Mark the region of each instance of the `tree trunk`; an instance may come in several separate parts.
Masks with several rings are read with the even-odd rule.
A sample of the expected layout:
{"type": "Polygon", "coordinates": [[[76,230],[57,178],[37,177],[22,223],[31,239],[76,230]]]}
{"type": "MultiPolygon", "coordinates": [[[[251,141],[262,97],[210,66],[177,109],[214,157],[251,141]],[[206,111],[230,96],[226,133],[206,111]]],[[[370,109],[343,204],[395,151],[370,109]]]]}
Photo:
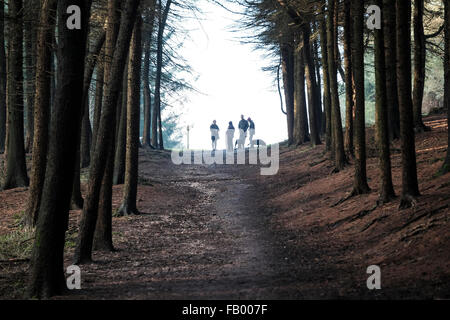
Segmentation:
{"type": "Polygon", "coordinates": [[[33,120],[34,113],[33,109],[34,105],[35,83],[35,67],[36,63],[35,59],[36,53],[36,31],[37,20],[35,17],[35,13],[39,8],[39,3],[35,0],[28,0],[24,2],[24,42],[25,48],[24,52],[25,54],[24,61],[25,73],[24,86],[26,113],[26,121],[25,152],[28,153],[32,151],[34,129],[33,128],[34,121],[33,120]]]}
{"type": "Polygon", "coordinates": [[[346,102],[346,109],[345,132],[345,148],[348,153],[352,156],[354,156],[353,117],[354,100],[353,99],[353,76],[351,62],[352,53],[351,55],[352,26],[352,20],[350,10],[351,12],[351,0],[344,0],[344,54],[345,82],[346,94],[345,92],[346,102]]]}
{"type": "Polygon", "coordinates": [[[166,26],[168,14],[173,0],[167,0],[164,10],[162,8],[162,0],[159,0],[159,24],[157,42],[157,60],[155,84],[155,101],[156,111],[158,119],[159,129],[159,143],[158,145],[159,149],[163,150],[164,146],[162,130],[161,107],[161,85],[162,67],[163,61],[164,31],[166,26]]]}
{"type": "Polygon", "coordinates": [[[413,205],[415,197],[419,196],[419,191],[417,177],[415,142],[413,115],[413,109],[411,91],[411,37],[410,33],[411,29],[411,0],[396,0],[397,26],[396,32],[397,38],[397,74],[399,102],[400,120],[400,127],[402,162],[402,197],[400,207],[405,208],[413,205]]]}
{"type": "Polygon", "coordinates": [[[150,79],[150,70],[151,48],[151,43],[154,25],[155,15],[155,8],[156,0],[152,0],[152,4],[147,11],[145,22],[144,32],[145,36],[144,47],[144,62],[142,76],[143,89],[144,103],[144,117],[143,140],[143,146],[152,146],[151,135],[151,110],[152,106],[151,102],[150,79]]]}
{"type": "Polygon", "coordinates": [[[383,0],[383,17],[385,49],[386,71],[386,80],[387,96],[388,112],[389,132],[390,140],[398,139],[400,136],[400,117],[399,112],[396,67],[396,58],[397,44],[396,35],[393,30],[396,30],[396,5],[394,0],[383,0]]]}
{"type": "Polygon", "coordinates": [[[142,48],[141,45],[141,34],[142,22],[139,17],[136,22],[130,49],[128,77],[128,100],[127,109],[126,161],[126,169],[124,191],[123,202],[117,214],[124,215],[139,214],[136,204],[137,196],[138,172],[139,141],[140,107],[140,80],[142,48]]]}
{"type": "Polygon", "coordinates": [[[294,127],[294,67],[293,62],[294,58],[293,49],[291,44],[282,44],[281,47],[282,69],[284,88],[286,109],[287,117],[288,141],[288,145],[292,145],[294,142],[294,133],[293,135],[294,127]]]}
{"type": "Polygon", "coordinates": [[[366,131],[365,124],[365,97],[364,74],[364,26],[364,3],[359,0],[352,0],[353,35],[352,40],[352,52],[351,57],[353,74],[355,86],[355,136],[355,174],[354,179],[353,194],[363,194],[370,191],[367,181],[366,166],[366,142],[365,135],[366,131]]]}
{"type": "Polygon", "coordinates": [[[414,127],[417,132],[425,131],[426,128],[422,120],[422,107],[424,91],[426,67],[425,69],[426,57],[426,45],[423,22],[424,8],[424,0],[414,0],[414,73],[413,96],[414,127]]]}
{"type": "Polygon", "coordinates": [[[323,86],[323,98],[324,108],[325,118],[324,116],[325,123],[324,128],[325,132],[326,150],[331,152],[331,98],[329,76],[329,71],[328,66],[329,60],[327,48],[327,30],[325,12],[325,2],[326,1],[322,0],[322,8],[321,12],[322,16],[319,21],[320,25],[320,41],[322,57],[323,86]]]}
{"type": "Polygon", "coordinates": [[[307,112],[306,98],[305,85],[305,73],[304,56],[302,50],[303,45],[299,43],[296,49],[294,57],[294,64],[295,70],[294,79],[295,83],[294,88],[294,121],[295,119],[294,128],[294,143],[298,145],[302,144],[309,141],[309,130],[307,112]]]}
{"type": "MultiPolygon", "coordinates": [[[[384,45],[384,30],[382,29],[374,31],[375,35],[375,68],[376,90],[376,134],[379,157],[380,179],[380,186],[379,199],[380,203],[386,203],[391,201],[395,196],[395,194],[392,182],[389,138],[388,123],[388,110],[387,99],[386,76],[384,45]]],[[[376,4],[381,8],[383,8],[382,0],[377,0],[376,4]]]]}
{"type": "Polygon", "coordinates": [[[116,185],[123,184],[125,177],[125,159],[126,155],[127,127],[127,100],[128,76],[127,76],[130,65],[126,66],[123,78],[122,93],[121,92],[122,98],[118,103],[120,112],[119,127],[118,125],[117,140],[115,154],[114,167],[113,184],[116,185]]]}
{"type": "Polygon", "coordinates": [[[320,59],[318,51],[318,41],[317,39],[313,41],[313,57],[315,69],[316,80],[316,92],[317,98],[316,111],[317,127],[320,135],[324,133],[325,126],[322,126],[323,123],[324,113],[322,109],[322,81],[320,71],[320,59]]]}
{"type": "Polygon", "coordinates": [[[305,75],[308,91],[308,99],[309,121],[310,132],[311,142],[313,146],[320,145],[321,143],[320,136],[317,119],[317,103],[318,105],[317,96],[317,86],[315,76],[315,70],[314,63],[311,52],[310,39],[310,23],[304,25],[303,30],[303,51],[305,62],[305,75]]]}
{"type": "Polygon", "coordinates": [[[64,253],[65,235],[68,225],[68,217],[72,188],[79,127],[81,123],[84,58],[85,56],[89,14],[91,2],[82,0],[58,0],[58,81],[55,98],[50,135],[49,152],[44,186],[39,214],[31,263],[31,276],[28,291],[29,297],[38,298],[46,298],[62,293],[66,286],[64,274],[64,253]],[[81,10],[82,27],[80,31],[69,30],[66,26],[66,21],[69,16],[66,12],[69,5],[78,5],[81,10]]]}
{"type": "MultiPolygon", "coordinates": [[[[95,228],[96,228],[100,196],[100,191],[107,163],[110,148],[114,139],[114,129],[110,128],[115,125],[114,123],[117,100],[120,88],[128,50],[136,14],[140,1],[138,0],[127,0],[123,7],[119,33],[116,44],[111,65],[111,69],[108,73],[109,82],[107,80],[106,90],[98,134],[95,153],[91,162],[89,179],[88,190],[84,205],[80,226],[80,231],[77,246],[75,252],[75,262],[80,263],[91,261],[92,248],[95,228]]],[[[112,218],[108,216],[108,222],[112,218]]],[[[105,65],[105,74],[107,69],[105,65]]]]}
{"type": "Polygon", "coordinates": [[[444,32],[445,36],[445,45],[444,68],[444,75],[445,73],[444,82],[444,103],[447,110],[447,114],[448,116],[447,120],[448,134],[448,142],[447,155],[443,165],[440,171],[440,173],[444,174],[450,172],[450,0],[444,0],[445,12],[444,18],[445,24],[444,32]]]}
{"type": "Polygon", "coordinates": [[[333,147],[336,170],[341,170],[345,167],[346,160],[344,148],[340,109],[337,76],[337,71],[336,67],[337,55],[335,51],[337,38],[337,34],[335,34],[335,14],[336,0],[330,0],[329,4],[327,22],[327,40],[328,60],[329,78],[330,84],[331,102],[332,106],[331,110],[332,134],[333,147]]]}
{"type": "Polygon", "coordinates": [[[24,144],[24,124],[23,113],[24,109],[23,98],[23,35],[23,29],[22,25],[23,19],[22,15],[23,13],[22,0],[11,0],[9,3],[9,15],[10,21],[9,34],[8,81],[8,138],[6,168],[6,174],[4,179],[2,188],[3,190],[21,187],[28,186],[29,182],[27,174],[26,162],[24,144]]]}
{"type": "Polygon", "coordinates": [[[51,99],[50,94],[51,70],[52,46],[51,48],[53,32],[55,25],[55,19],[57,4],[57,0],[41,0],[40,25],[38,36],[36,67],[36,91],[34,101],[34,131],[32,155],[32,167],[28,202],[24,221],[27,226],[34,227],[37,221],[45,175],[47,158],[48,142],[48,128],[50,117],[50,103],[51,99]]]}
{"type": "Polygon", "coordinates": [[[5,37],[5,20],[4,5],[3,1],[0,5],[0,153],[3,153],[5,150],[6,126],[6,113],[7,109],[6,94],[7,79],[6,66],[5,37]]]}
{"type": "MultiPolygon", "coordinates": [[[[95,103],[94,108],[93,129],[91,149],[91,158],[92,160],[96,145],[98,129],[100,121],[102,105],[103,96],[104,80],[104,61],[103,63],[104,58],[101,58],[101,61],[97,64],[96,78],[95,103]]],[[[99,57],[104,57],[104,50],[103,50],[99,57]]]]}
{"type": "MultiPolygon", "coordinates": [[[[92,139],[92,131],[89,116],[89,103],[87,100],[84,104],[85,107],[82,121],[81,134],[80,151],[81,163],[81,168],[85,168],[89,167],[90,161],[90,154],[92,139]]],[[[88,96],[85,98],[88,100],[88,96]]]]}

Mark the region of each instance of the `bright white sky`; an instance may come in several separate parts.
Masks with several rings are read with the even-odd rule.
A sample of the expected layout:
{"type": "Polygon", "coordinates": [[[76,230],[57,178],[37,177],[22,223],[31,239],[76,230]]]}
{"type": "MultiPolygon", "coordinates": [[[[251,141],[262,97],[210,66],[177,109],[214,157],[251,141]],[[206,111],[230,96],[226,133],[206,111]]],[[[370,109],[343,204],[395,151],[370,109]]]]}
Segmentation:
{"type": "Polygon", "coordinates": [[[220,139],[218,143],[218,149],[225,149],[225,132],[228,126],[228,122],[232,120],[236,130],[241,114],[254,120],[256,128],[255,138],[259,138],[268,143],[280,142],[287,139],[286,116],[281,112],[279,97],[276,86],[270,73],[262,71],[262,67],[271,65],[269,61],[265,60],[261,51],[253,51],[252,45],[240,44],[236,39],[239,35],[230,31],[238,17],[220,7],[205,0],[199,0],[198,4],[204,13],[202,22],[194,22],[186,28],[193,30],[189,33],[191,40],[187,41],[180,53],[188,62],[196,73],[200,75],[199,79],[192,84],[201,94],[194,92],[187,92],[188,102],[183,105],[184,112],[180,119],[180,125],[183,129],[183,143],[186,148],[187,124],[193,126],[190,132],[190,149],[211,149],[211,140],[209,127],[214,119],[220,128],[220,139]]]}

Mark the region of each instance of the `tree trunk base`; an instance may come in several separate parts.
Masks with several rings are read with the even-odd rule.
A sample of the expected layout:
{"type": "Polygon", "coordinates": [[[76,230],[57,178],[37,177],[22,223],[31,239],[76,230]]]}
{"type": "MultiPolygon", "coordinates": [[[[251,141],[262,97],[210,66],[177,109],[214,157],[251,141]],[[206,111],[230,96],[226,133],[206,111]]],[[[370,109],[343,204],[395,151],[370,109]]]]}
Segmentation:
{"type": "Polygon", "coordinates": [[[407,194],[403,195],[402,196],[399,206],[399,210],[401,210],[415,207],[417,204],[417,198],[414,196],[407,194]]]}
{"type": "Polygon", "coordinates": [[[135,206],[131,206],[125,203],[123,204],[122,204],[118,211],[117,210],[116,216],[119,217],[135,215],[140,215],[140,213],[135,206]]]}

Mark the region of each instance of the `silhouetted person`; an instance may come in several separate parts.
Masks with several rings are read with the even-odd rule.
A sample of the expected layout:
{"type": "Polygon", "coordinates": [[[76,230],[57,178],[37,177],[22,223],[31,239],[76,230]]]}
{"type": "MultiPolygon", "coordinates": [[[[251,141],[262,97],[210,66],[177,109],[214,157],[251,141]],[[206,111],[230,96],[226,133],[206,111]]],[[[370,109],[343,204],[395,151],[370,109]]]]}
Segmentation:
{"type": "Polygon", "coordinates": [[[227,139],[226,143],[227,147],[227,151],[232,152],[233,150],[233,142],[235,131],[235,129],[232,122],[230,120],[228,128],[226,132],[227,139]]]}
{"type": "Polygon", "coordinates": [[[249,133],[250,147],[254,148],[254,143],[253,138],[255,134],[255,125],[253,121],[252,121],[250,117],[248,118],[249,128],[249,133]]]}
{"type": "Polygon", "coordinates": [[[217,140],[219,140],[219,128],[216,123],[216,120],[214,120],[212,125],[210,127],[211,134],[212,146],[212,150],[215,151],[217,147],[217,140]]]}
{"type": "Polygon", "coordinates": [[[244,115],[241,115],[241,119],[238,126],[240,135],[239,137],[238,148],[245,148],[245,142],[247,134],[247,131],[249,127],[249,125],[248,121],[244,119],[244,115]]]}

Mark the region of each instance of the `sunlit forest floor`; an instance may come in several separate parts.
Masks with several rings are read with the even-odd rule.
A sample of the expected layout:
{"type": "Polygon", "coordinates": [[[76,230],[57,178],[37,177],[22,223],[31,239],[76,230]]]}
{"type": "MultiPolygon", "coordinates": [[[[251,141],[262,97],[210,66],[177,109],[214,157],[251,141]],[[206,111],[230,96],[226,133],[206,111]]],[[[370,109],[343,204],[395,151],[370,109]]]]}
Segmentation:
{"type": "MultiPolygon", "coordinates": [[[[337,204],[351,189],[353,178],[353,166],[332,174],[332,163],[324,157],[324,147],[281,148],[279,174],[267,177],[260,176],[259,166],[176,166],[171,163],[169,152],[141,150],[138,206],[142,214],[137,216],[113,218],[113,237],[116,251],[111,253],[95,252],[94,263],[82,266],[82,290],[71,292],[55,299],[324,299],[345,298],[358,299],[450,298],[450,175],[435,176],[445,156],[447,139],[445,115],[434,115],[424,119],[433,131],[418,134],[416,139],[417,161],[421,195],[415,208],[398,211],[399,198],[389,204],[377,207],[378,171],[373,129],[368,129],[368,177],[372,192],[337,204]],[[368,291],[366,268],[377,264],[381,269],[381,290],[368,291]]],[[[22,298],[27,277],[28,262],[34,235],[23,230],[20,223],[27,200],[26,188],[0,192],[0,298],[22,298]]],[[[79,211],[72,211],[66,245],[66,266],[70,265],[76,240],[79,211]]],[[[400,141],[392,144],[393,176],[396,193],[401,193],[400,141]]],[[[115,186],[114,191],[114,210],[121,204],[122,186],[115,186]]],[[[83,170],[82,177],[85,184],[87,172],[83,170]]]]}

